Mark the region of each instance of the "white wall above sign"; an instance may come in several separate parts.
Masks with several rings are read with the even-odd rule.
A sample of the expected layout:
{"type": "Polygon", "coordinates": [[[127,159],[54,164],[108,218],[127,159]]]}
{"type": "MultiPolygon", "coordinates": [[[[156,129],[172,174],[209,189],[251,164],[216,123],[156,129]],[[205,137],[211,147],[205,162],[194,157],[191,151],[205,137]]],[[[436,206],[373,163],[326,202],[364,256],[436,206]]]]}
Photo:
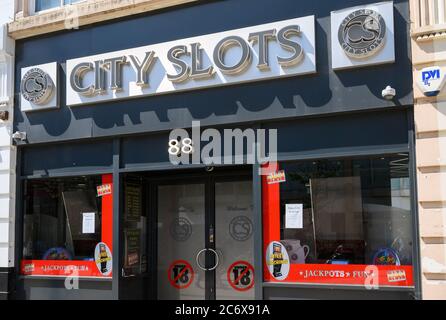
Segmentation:
{"type": "Polygon", "coordinates": [[[378,3],[349,8],[331,12],[331,34],[332,56],[332,69],[342,69],[373,65],[387,63],[395,62],[394,26],[393,7],[392,1],[378,3]]]}
{"type": "Polygon", "coordinates": [[[444,71],[438,66],[427,67],[422,69],[418,72],[417,79],[417,83],[424,95],[430,97],[438,95],[443,87],[446,79],[444,71]]]}
{"type": "Polygon", "coordinates": [[[25,68],[21,68],[20,101],[21,110],[26,112],[31,111],[44,110],[58,108],[58,72],[57,70],[58,66],[56,62],[49,63],[25,68]]]}
{"type": "Polygon", "coordinates": [[[315,16],[303,17],[185,39],[125,50],[68,60],[66,64],[67,89],[66,96],[68,106],[73,106],[134,97],[147,96],[164,93],[225,85],[283,77],[307,74],[316,72],[315,41],[315,16]]]}

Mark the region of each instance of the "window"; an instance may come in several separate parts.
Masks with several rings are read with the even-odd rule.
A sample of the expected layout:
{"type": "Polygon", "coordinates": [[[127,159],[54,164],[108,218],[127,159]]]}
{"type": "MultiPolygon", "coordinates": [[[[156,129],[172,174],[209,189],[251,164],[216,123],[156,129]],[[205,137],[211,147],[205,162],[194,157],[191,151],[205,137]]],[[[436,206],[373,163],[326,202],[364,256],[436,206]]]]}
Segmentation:
{"type": "Polygon", "coordinates": [[[64,5],[67,5],[76,3],[82,1],[83,1],[85,0],[64,0],[64,5]]]}
{"type": "Polygon", "coordinates": [[[412,221],[408,154],[398,154],[393,156],[362,158],[351,158],[307,161],[285,162],[276,163],[269,176],[264,176],[262,185],[264,223],[265,281],[271,281],[390,286],[413,286],[412,265],[412,221]]]}
{"type": "Polygon", "coordinates": [[[64,275],[74,268],[79,271],[79,276],[111,276],[112,212],[112,198],[111,189],[112,175],[104,175],[102,176],[88,176],[68,178],[30,180],[25,182],[25,197],[22,273],[26,275],[47,275],[51,276],[64,275]],[[98,263],[98,255],[107,259],[98,263]]]}
{"type": "Polygon", "coordinates": [[[84,1],[82,0],[35,0],[35,12],[46,10],[53,8],[59,7],[63,5],[67,5],[76,3],[77,2],[84,1]]]}

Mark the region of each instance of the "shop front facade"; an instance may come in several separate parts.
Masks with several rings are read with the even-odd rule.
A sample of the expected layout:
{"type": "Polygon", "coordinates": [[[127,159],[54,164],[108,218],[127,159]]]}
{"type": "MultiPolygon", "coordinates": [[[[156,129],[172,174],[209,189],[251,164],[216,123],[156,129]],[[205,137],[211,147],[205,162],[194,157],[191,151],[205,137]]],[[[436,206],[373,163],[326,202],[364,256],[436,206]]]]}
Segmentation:
{"type": "MultiPolygon", "coordinates": [[[[16,256],[17,299],[331,299],[420,299],[419,242],[412,81],[408,1],[339,1],[330,4],[287,1],[193,1],[161,10],[123,16],[101,23],[83,25],[81,14],[79,27],[28,38],[12,23],[10,30],[16,37],[14,140],[17,146],[16,256]]],[[[87,6],[79,3],[78,11],[87,6]]]]}

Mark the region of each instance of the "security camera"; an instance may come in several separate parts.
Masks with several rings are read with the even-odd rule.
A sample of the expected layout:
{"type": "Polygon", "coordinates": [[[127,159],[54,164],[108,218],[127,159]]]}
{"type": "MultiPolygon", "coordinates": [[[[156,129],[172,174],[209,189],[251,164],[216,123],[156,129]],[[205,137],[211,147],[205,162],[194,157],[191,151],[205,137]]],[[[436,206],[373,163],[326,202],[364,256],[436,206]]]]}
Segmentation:
{"type": "Polygon", "coordinates": [[[389,85],[383,90],[382,91],[382,97],[387,100],[391,100],[395,97],[396,93],[396,90],[390,86],[389,85]]]}
{"type": "Polygon", "coordinates": [[[26,132],[23,132],[17,131],[12,134],[12,138],[17,141],[25,141],[27,139],[27,135],[26,132]]]}

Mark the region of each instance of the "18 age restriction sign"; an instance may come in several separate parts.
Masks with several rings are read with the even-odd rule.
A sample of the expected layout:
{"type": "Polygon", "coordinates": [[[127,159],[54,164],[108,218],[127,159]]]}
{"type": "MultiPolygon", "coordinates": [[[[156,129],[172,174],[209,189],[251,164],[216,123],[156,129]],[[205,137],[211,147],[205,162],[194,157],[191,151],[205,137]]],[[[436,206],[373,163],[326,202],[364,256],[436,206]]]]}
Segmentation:
{"type": "Polygon", "coordinates": [[[170,266],[168,270],[168,279],[172,286],[178,289],[185,289],[191,285],[193,281],[194,277],[194,272],[192,266],[185,260],[175,260],[170,266]]]}
{"type": "Polygon", "coordinates": [[[233,288],[238,291],[246,291],[252,288],[254,284],[254,270],[253,266],[249,263],[245,261],[240,260],[235,262],[228,268],[227,275],[228,282],[231,286],[233,288]]]}

